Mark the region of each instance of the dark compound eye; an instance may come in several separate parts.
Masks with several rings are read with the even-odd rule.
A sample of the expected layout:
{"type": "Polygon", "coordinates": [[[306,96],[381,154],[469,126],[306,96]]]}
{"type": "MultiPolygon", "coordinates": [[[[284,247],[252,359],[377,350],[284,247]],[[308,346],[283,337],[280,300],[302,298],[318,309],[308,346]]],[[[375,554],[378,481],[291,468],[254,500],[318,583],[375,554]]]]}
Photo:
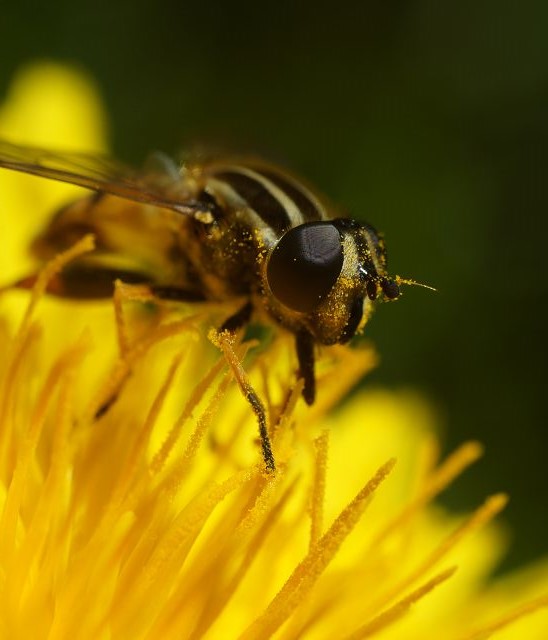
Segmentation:
{"type": "Polygon", "coordinates": [[[343,265],[343,252],[340,233],[331,223],[321,222],[313,222],[304,224],[289,230],[280,240],[271,255],[267,267],[267,278],[271,291],[278,300],[293,310],[301,312],[309,312],[316,308],[324,297],[328,294],[339,276],[343,265]]]}

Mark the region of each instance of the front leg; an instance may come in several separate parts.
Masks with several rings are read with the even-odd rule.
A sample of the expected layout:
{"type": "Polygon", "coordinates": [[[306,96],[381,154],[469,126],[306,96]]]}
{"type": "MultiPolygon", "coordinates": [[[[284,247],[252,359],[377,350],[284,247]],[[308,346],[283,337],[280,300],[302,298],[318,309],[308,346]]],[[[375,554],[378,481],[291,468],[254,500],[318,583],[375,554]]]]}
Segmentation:
{"type": "MultiPolygon", "coordinates": [[[[238,360],[229,342],[221,339],[220,345],[229,363],[233,370],[236,379],[245,398],[251,407],[258,420],[259,432],[264,462],[268,472],[275,472],[276,466],[267,426],[267,420],[265,407],[254,389],[249,382],[242,366],[238,360]]],[[[248,301],[223,323],[219,330],[219,334],[226,332],[233,334],[246,325],[249,321],[251,317],[253,309],[252,303],[248,301]]]]}
{"type": "MultiPolygon", "coordinates": [[[[304,381],[304,385],[302,394],[305,401],[308,405],[312,405],[315,400],[316,391],[315,372],[314,339],[309,332],[303,330],[296,333],[296,348],[299,365],[299,375],[304,381]]],[[[226,331],[234,333],[247,324],[251,317],[253,310],[252,302],[247,302],[240,308],[221,325],[219,332],[226,331]]]]}
{"type": "Polygon", "coordinates": [[[315,372],[314,339],[308,331],[299,331],[296,335],[296,349],[299,366],[299,376],[304,380],[304,385],[302,394],[305,401],[309,406],[314,403],[316,393],[315,372]]]}

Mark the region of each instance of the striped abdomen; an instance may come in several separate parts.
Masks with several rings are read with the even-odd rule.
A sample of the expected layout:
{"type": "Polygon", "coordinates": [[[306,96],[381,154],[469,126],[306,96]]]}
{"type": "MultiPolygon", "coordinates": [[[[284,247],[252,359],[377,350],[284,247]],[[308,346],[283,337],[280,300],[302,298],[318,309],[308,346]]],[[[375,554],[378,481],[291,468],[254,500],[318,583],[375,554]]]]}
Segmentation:
{"type": "Polygon", "coordinates": [[[228,214],[235,212],[253,228],[261,231],[268,240],[275,241],[290,228],[309,222],[330,219],[325,207],[309,189],[293,178],[277,169],[266,165],[220,164],[204,168],[205,191],[211,195],[228,214]]]}

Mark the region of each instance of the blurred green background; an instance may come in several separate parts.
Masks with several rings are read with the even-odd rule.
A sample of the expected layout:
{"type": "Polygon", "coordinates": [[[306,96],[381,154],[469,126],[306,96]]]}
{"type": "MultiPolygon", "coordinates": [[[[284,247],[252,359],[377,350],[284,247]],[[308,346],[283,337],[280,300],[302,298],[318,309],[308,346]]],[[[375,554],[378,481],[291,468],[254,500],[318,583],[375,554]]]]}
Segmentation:
{"type": "Polygon", "coordinates": [[[126,1],[52,1],[44,4],[24,0],[2,4],[0,19],[0,97],[4,95],[14,72],[24,63],[47,58],[76,65],[95,77],[111,116],[111,143],[116,156],[138,164],[152,148],[175,152],[199,140],[258,150],[300,172],[356,217],[367,219],[386,233],[391,271],[435,285],[439,293],[408,288],[401,302],[381,306],[367,330],[382,355],[382,365],[365,383],[418,388],[428,395],[439,412],[445,450],[470,437],[486,443],[487,456],[443,497],[452,507],[470,508],[494,490],[505,489],[513,496],[505,516],[517,534],[506,567],[547,552],[548,531],[548,485],[546,383],[548,195],[548,6],[546,0],[441,2],[437,0],[338,2],[326,6],[316,2],[126,1]]]}

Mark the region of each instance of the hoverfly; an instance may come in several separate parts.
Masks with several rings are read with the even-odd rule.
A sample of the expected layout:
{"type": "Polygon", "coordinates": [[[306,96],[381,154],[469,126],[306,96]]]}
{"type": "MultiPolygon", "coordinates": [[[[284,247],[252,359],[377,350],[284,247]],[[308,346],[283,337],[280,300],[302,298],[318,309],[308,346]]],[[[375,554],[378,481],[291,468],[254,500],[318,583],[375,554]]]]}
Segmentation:
{"type": "MultiPolygon", "coordinates": [[[[299,375],[304,380],[303,397],[311,405],[315,399],[314,346],[345,343],[363,329],[377,299],[395,300],[400,294],[400,283],[409,281],[387,276],[385,247],[382,237],[370,224],[336,216],[332,207],[301,181],[279,167],[257,160],[222,158],[185,163],[180,167],[159,155],[154,168],[137,172],[105,157],[78,153],[59,153],[0,141],[0,167],[86,187],[94,193],[60,209],[33,246],[34,255],[43,260],[53,257],[87,233],[94,233],[97,251],[72,263],[60,276],[53,294],[71,298],[106,298],[112,296],[114,279],[148,285],[156,298],[185,301],[223,301],[240,298],[243,306],[220,327],[233,332],[247,324],[256,310],[295,335],[299,375]]],[[[263,453],[268,468],[275,468],[266,429],[261,430],[263,453]]],[[[252,404],[259,399],[248,397],[252,404]]]]}

